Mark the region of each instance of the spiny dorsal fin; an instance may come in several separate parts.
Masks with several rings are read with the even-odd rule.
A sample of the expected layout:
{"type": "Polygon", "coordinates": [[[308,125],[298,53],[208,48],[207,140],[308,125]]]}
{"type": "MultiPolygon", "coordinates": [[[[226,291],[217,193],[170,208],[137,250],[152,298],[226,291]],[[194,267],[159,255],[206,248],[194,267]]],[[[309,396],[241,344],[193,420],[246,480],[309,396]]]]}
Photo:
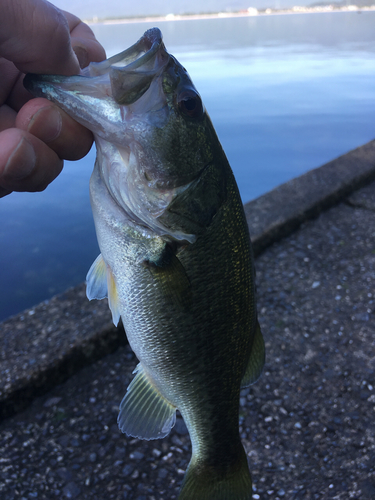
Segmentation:
{"type": "Polygon", "coordinates": [[[169,434],[176,421],[176,408],[160,393],[144,370],[140,362],[135,370],[136,376],[130,384],[120,406],[120,410],[118,418],[118,423],[120,430],[130,436],[148,440],[162,438],[169,434]]]}
{"type": "Polygon", "coordinates": [[[111,270],[105,263],[101,254],[100,253],[92,265],[87,275],[86,280],[87,287],[86,288],[86,294],[89,300],[96,299],[100,300],[108,296],[109,306],[112,313],[112,317],[113,323],[117,326],[120,318],[119,303],[116,285],[111,270]]]}
{"type": "Polygon", "coordinates": [[[252,348],[249,359],[245,374],[242,380],[241,384],[241,388],[244,388],[255,383],[261,375],[263,367],[265,363],[265,349],[263,337],[260,328],[259,322],[257,320],[256,328],[252,348]]]}

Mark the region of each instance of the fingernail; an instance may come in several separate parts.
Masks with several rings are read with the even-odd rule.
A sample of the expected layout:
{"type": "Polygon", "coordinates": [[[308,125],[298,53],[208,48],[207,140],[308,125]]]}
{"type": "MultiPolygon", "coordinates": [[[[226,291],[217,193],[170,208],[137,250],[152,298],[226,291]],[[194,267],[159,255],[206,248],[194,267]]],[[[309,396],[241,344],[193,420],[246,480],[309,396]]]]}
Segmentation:
{"type": "Polygon", "coordinates": [[[84,47],[80,46],[74,46],[73,49],[76,55],[80,65],[81,69],[85,68],[89,63],[89,56],[87,51],[84,47]]]}
{"type": "Polygon", "coordinates": [[[31,175],[36,165],[36,155],[33,146],[23,137],[16,148],[10,156],[4,168],[2,178],[8,183],[16,182],[24,179],[31,175]]]}
{"type": "Polygon", "coordinates": [[[30,121],[27,128],[28,132],[29,132],[36,136],[44,142],[48,143],[56,139],[60,135],[62,127],[62,117],[59,111],[55,107],[47,106],[40,109],[33,117],[30,121]]]}

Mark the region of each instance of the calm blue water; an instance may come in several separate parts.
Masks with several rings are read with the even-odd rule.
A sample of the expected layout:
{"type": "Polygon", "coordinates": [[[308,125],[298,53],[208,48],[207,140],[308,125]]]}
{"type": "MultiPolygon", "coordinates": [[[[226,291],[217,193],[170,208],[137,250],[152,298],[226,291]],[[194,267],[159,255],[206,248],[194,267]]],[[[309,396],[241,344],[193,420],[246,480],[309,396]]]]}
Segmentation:
{"type": "MultiPolygon", "coordinates": [[[[206,105],[236,176],[244,202],[259,196],[280,184],[375,138],[375,12],[283,15],[246,18],[163,22],[158,24],[163,33],[166,46],[188,70],[206,105]]],[[[10,316],[84,280],[87,271],[98,252],[89,203],[88,184],[95,156],[93,149],[88,156],[79,162],[67,162],[63,173],[45,192],[36,194],[16,193],[0,200],[0,320],[10,316]]],[[[152,23],[134,23],[118,25],[93,25],[95,33],[111,55],[134,43],[152,23]]]]}

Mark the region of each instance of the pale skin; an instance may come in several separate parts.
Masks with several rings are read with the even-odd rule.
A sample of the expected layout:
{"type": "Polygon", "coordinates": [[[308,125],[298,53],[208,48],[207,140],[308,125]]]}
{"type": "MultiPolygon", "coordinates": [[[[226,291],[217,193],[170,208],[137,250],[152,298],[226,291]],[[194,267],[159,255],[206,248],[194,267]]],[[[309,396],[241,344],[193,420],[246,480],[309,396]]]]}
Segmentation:
{"type": "Polygon", "coordinates": [[[0,198],[14,191],[43,191],[58,175],[62,169],[64,159],[77,160],[86,155],[90,149],[93,141],[92,133],[72,119],[56,105],[43,98],[33,98],[24,88],[22,83],[25,73],[56,74],[70,75],[77,74],[92,61],[100,61],[105,59],[105,51],[96,39],[90,28],[74,15],[60,10],[45,0],[0,0],[0,190],[0,198]]]}

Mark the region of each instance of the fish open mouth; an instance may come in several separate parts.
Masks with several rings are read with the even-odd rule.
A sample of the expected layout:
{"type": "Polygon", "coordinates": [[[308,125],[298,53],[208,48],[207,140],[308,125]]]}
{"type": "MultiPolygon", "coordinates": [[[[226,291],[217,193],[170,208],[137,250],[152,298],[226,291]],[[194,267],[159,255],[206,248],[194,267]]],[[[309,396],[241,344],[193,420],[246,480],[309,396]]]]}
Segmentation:
{"type": "Polygon", "coordinates": [[[155,77],[162,72],[168,62],[170,56],[166,51],[162,39],[162,34],[158,28],[153,28],[146,31],[142,37],[132,46],[124,51],[100,63],[91,63],[88,71],[90,76],[102,75],[108,73],[110,79],[113,99],[120,105],[128,105],[133,103],[137,100],[147,91],[155,77]]]}
{"type": "Polygon", "coordinates": [[[82,71],[80,75],[71,76],[27,74],[24,79],[24,85],[27,90],[36,97],[45,97],[57,104],[79,122],[94,132],[104,136],[115,132],[111,125],[119,131],[124,114],[121,108],[135,103],[145,94],[157,76],[163,72],[171,57],[166,50],[162,41],[162,34],[158,28],[153,28],[146,31],[142,37],[132,46],[120,53],[104,61],[97,63],[92,63],[82,71]]]}
{"type": "Polygon", "coordinates": [[[128,66],[129,69],[135,70],[149,62],[155,55],[162,43],[162,34],[158,28],[153,28],[146,31],[142,37],[137,42],[127,49],[116,55],[101,62],[90,64],[90,76],[100,75],[108,71],[111,66],[128,66]]]}

